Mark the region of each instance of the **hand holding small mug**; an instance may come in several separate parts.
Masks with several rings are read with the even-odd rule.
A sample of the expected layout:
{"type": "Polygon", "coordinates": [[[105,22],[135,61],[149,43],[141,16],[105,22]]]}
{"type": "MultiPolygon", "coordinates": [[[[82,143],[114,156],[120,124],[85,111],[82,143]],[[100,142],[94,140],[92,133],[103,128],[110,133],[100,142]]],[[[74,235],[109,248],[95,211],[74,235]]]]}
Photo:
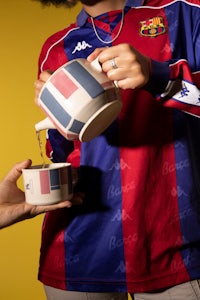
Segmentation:
{"type": "Polygon", "coordinates": [[[0,185],[0,229],[12,225],[16,223],[27,219],[32,218],[40,214],[59,209],[64,208],[69,208],[73,205],[80,205],[84,196],[82,193],[76,193],[70,201],[66,198],[61,202],[49,205],[45,204],[46,205],[29,204],[25,199],[25,193],[17,186],[17,182],[21,175],[24,169],[30,170],[31,164],[32,163],[30,159],[28,159],[22,162],[17,163],[13,166],[5,177],[1,180],[0,185]]]}

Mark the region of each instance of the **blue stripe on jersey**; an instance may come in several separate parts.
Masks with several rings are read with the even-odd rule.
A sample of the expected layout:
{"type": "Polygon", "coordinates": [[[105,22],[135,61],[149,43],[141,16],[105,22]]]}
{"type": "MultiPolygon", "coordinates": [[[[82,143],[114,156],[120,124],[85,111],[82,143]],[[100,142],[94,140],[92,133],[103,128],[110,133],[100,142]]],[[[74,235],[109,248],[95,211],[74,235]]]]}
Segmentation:
{"type": "MultiPolygon", "coordinates": [[[[183,257],[184,266],[178,266],[183,267],[185,266],[189,273],[191,279],[197,278],[194,270],[197,266],[196,264],[198,256],[200,261],[200,244],[198,251],[196,243],[194,243],[194,250],[192,247],[184,249],[184,245],[186,245],[196,240],[198,242],[200,238],[200,231],[195,230],[200,227],[200,220],[198,215],[198,211],[197,207],[199,207],[200,201],[199,193],[195,188],[192,183],[193,177],[191,167],[191,163],[189,160],[190,154],[188,152],[193,153],[192,145],[189,144],[189,149],[187,146],[188,141],[185,140],[182,136],[183,129],[188,137],[190,141],[190,136],[196,132],[196,129],[191,122],[195,122],[195,118],[177,110],[174,114],[174,129],[175,141],[174,145],[175,149],[176,169],[177,187],[177,191],[179,215],[178,217],[180,221],[182,237],[183,241],[183,246],[181,251],[182,259],[183,257]]],[[[180,237],[177,237],[177,243],[179,242],[178,239],[180,237]]],[[[200,158],[194,162],[200,161],[200,158]]],[[[200,174],[200,170],[198,170],[199,175],[200,174]]]]}
{"type": "Polygon", "coordinates": [[[99,96],[100,94],[104,93],[104,90],[97,80],[84,68],[81,64],[76,61],[66,65],[65,68],[76,80],[87,92],[91,97],[91,98],[95,98],[99,96]]]}
{"type": "Polygon", "coordinates": [[[165,9],[165,14],[167,18],[168,22],[168,35],[170,39],[170,44],[173,50],[173,58],[178,59],[185,59],[189,61],[190,65],[192,71],[196,71],[196,66],[200,64],[200,48],[199,43],[194,43],[195,39],[198,39],[199,33],[199,29],[195,28],[193,24],[198,24],[200,18],[199,9],[197,8],[195,14],[195,10],[193,6],[189,6],[187,3],[181,2],[182,3],[176,2],[178,3],[172,3],[173,8],[170,6],[165,9]],[[186,20],[191,20],[191,14],[194,23],[190,22],[186,22],[186,20]],[[177,34],[178,36],[179,46],[177,46],[177,34]],[[181,47],[182,43],[186,46],[181,47]],[[179,27],[177,29],[177,23],[179,27]],[[195,50],[194,45],[196,48],[195,50]],[[184,14],[184,19],[183,17],[184,14]]]}
{"type": "Polygon", "coordinates": [[[56,100],[52,94],[51,94],[47,88],[45,88],[42,93],[40,98],[41,98],[42,101],[48,109],[55,117],[60,123],[62,126],[66,128],[69,123],[71,119],[71,117],[62,107],[56,100]]]}
{"type": "Polygon", "coordinates": [[[66,276],[67,280],[66,285],[67,289],[72,289],[78,284],[80,289],[84,289],[85,285],[90,288],[87,283],[87,275],[91,283],[93,277],[94,284],[100,281],[106,283],[101,285],[101,292],[109,290],[109,284],[114,281],[116,284],[116,290],[121,291],[126,289],[126,272],[124,262],[124,244],[122,228],[122,210],[121,203],[122,191],[121,186],[119,149],[115,147],[116,143],[117,120],[106,131],[106,138],[104,134],[82,145],[81,165],[80,172],[81,179],[80,186],[84,187],[86,194],[82,207],[72,207],[70,213],[71,221],[65,234],[66,248],[66,276]],[[102,160],[102,151],[106,152],[106,156],[102,160]],[[91,155],[94,150],[94,146],[96,150],[96,156],[91,155]],[[82,247],[83,244],[88,244],[90,247],[82,247]],[[80,276],[81,282],[77,281],[80,276]],[[81,246],[81,252],[78,250],[81,246]],[[75,273],[78,268],[78,274],[75,273]]]}
{"type": "MultiPolygon", "coordinates": [[[[197,269],[197,261],[200,261],[200,245],[194,244],[194,248],[190,247],[184,246],[195,241],[199,241],[200,237],[200,232],[195,229],[199,227],[199,219],[198,215],[200,210],[196,209],[200,200],[200,193],[192,184],[194,170],[191,169],[191,163],[189,160],[191,148],[189,150],[187,146],[191,133],[200,132],[196,130],[199,126],[199,120],[184,113],[175,111],[174,114],[174,128],[176,139],[174,146],[175,146],[176,167],[177,185],[178,205],[181,230],[183,242],[183,248],[181,251],[184,266],[188,271],[190,278],[194,279],[200,276],[193,271],[197,269]],[[187,131],[186,137],[183,140],[182,134],[187,131]],[[191,119],[196,125],[191,125],[191,119]],[[184,176],[187,172],[188,176],[184,176]]],[[[164,10],[168,21],[168,35],[170,40],[170,44],[173,50],[172,55],[173,53],[172,59],[184,58],[188,60],[190,64],[191,70],[196,71],[196,65],[200,65],[200,48],[194,49],[194,45],[199,47],[197,43],[192,43],[199,34],[196,28],[194,28],[192,23],[184,21],[191,18],[191,13],[193,16],[194,24],[198,24],[200,16],[199,13],[199,9],[195,10],[194,6],[190,6],[183,2],[172,3],[173,7],[169,6],[164,10]],[[178,34],[179,45],[177,48],[177,35],[178,34]],[[180,47],[181,43],[185,45],[185,47],[180,47]]],[[[195,159],[195,164],[200,160],[198,155],[195,159]]],[[[200,142],[200,140],[196,138],[197,144],[200,142]]],[[[179,268],[182,266],[176,266],[179,268]]]]}
{"type": "Polygon", "coordinates": [[[110,29],[108,30],[110,31],[106,31],[104,27],[100,28],[102,27],[97,28],[97,31],[100,31],[100,35],[105,34],[106,40],[109,41],[109,39],[112,40],[112,36],[113,31],[118,24],[120,26],[122,18],[122,13],[117,15],[112,21],[110,19],[111,17],[109,13],[106,14],[95,17],[97,18],[94,18],[100,21],[102,20],[102,24],[105,23],[110,25],[106,27],[110,29]]]}

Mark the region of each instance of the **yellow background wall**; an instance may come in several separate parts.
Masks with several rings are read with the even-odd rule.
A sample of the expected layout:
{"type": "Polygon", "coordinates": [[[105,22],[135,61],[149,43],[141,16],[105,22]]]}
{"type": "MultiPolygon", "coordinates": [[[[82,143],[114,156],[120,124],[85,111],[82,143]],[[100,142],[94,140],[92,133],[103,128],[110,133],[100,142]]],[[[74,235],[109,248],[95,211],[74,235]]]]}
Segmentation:
{"type": "MultiPolygon", "coordinates": [[[[0,179],[4,176],[10,167],[18,161],[21,161],[27,158],[31,158],[34,164],[41,163],[38,145],[33,124],[44,118],[44,115],[34,103],[34,84],[37,74],[37,62],[39,53],[42,45],[46,38],[56,31],[63,28],[75,20],[76,15],[80,9],[80,4],[72,9],[50,7],[42,8],[40,3],[34,2],[30,0],[11,0],[5,1],[1,0],[0,7],[0,64],[1,68],[0,73],[0,133],[1,137],[0,148],[0,179]]],[[[0,231],[0,300],[46,300],[41,283],[37,281],[37,276],[40,242],[40,235],[43,216],[39,216],[33,219],[24,221],[4,229],[0,231]]],[[[20,178],[19,185],[22,189],[22,181],[20,178]]],[[[43,132],[43,147],[45,137],[43,132]]]]}
{"type": "MultiPolygon", "coordinates": [[[[0,73],[0,134],[1,138],[0,147],[0,178],[2,178],[8,170],[15,162],[23,160],[27,158],[31,158],[34,164],[41,163],[38,145],[34,129],[34,124],[45,117],[34,103],[34,84],[37,74],[37,62],[39,53],[44,40],[51,34],[58,30],[63,28],[73,21],[80,7],[70,10],[63,8],[48,7],[42,8],[40,3],[29,0],[14,0],[0,1],[0,64],[1,68],[0,73]]],[[[38,216],[38,217],[15,225],[0,231],[0,300],[41,300],[45,299],[41,283],[37,281],[37,274],[39,254],[41,224],[44,216],[38,216]]],[[[22,188],[22,179],[18,183],[22,188]]]]}

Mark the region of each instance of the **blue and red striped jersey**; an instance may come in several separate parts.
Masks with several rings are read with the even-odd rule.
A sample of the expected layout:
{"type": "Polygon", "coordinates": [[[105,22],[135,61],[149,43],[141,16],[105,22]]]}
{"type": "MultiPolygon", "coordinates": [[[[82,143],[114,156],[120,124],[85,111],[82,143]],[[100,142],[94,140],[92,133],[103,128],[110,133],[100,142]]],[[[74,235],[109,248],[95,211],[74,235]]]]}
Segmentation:
{"type": "MultiPolygon", "coordinates": [[[[120,91],[123,107],[118,117],[101,135],[86,143],[68,141],[55,130],[49,130],[46,148],[47,154],[54,162],[65,161],[71,162],[73,166],[78,168],[79,180],[76,190],[86,193],[83,205],[47,213],[44,219],[40,263],[39,278],[44,284],[66,290],[97,292],[144,292],[158,290],[195,279],[200,278],[200,138],[198,130],[200,126],[200,0],[147,0],[128,0],[124,8],[125,16],[123,27],[119,36],[110,46],[122,43],[129,43],[143,54],[151,58],[151,78],[149,84],[141,89],[120,91]]],[[[83,9],[78,16],[76,23],[53,35],[44,43],[39,60],[39,72],[46,69],[55,70],[68,61],[77,58],[86,58],[95,48],[106,46],[97,37],[90,18],[83,9]]],[[[111,40],[119,30],[121,19],[121,11],[114,11],[95,17],[94,23],[99,36],[105,41],[111,40]]]]}

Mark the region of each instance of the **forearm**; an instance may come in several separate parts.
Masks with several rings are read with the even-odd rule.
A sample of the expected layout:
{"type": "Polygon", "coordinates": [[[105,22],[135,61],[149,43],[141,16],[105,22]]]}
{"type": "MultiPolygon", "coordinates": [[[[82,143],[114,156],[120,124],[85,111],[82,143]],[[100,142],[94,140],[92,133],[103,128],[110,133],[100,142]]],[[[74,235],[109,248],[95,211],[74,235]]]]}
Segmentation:
{"type": "Polygon", "coordinates": [[[23,220],[30,218],[30,210],[28,211],[21,203],[19,204],[10,204],[10,207],[9,204],[1,204],[0,207],[0,229],[7,227],[23,220]]]}

